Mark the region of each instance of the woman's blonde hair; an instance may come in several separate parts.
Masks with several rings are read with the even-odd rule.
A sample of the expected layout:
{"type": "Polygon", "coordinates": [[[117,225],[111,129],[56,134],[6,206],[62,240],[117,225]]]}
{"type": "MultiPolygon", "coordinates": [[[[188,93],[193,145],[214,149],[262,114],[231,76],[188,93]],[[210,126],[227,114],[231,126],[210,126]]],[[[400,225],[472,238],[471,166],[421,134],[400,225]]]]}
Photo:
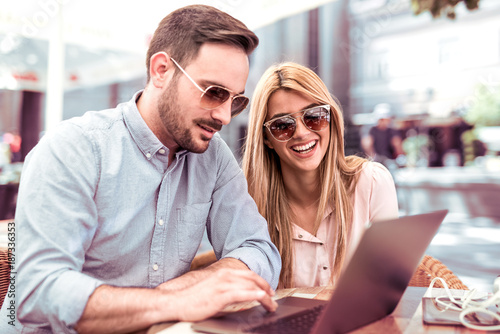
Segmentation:
{"type": "Polygon", "coordinates": [[[287,62],[272,66],[265,72],[259,81],[253,94],[249,119],[249,124],[242,162],[242,167],[248,181],[249,193],[254,199],[261,214],[267,219],[271,239],[281,253],[282,265],[279,288],[294,287],[293,276],[292,216],[282,177],[279,156],[264,144],[265,134],[264,122],[268,113],[268,102],[272,94],[278,90],[295,91],[311,98],[321,104],[331,105],[330,141],[326,154],[319,167],[321,192],[314,233],[316,233],[328,207],[332,207],[337,223],[336,253],[333,265],[331,282],[340,274],[346,251],[346,236],[350,228],[353,212],[351,198],[358,173],[366,160],[356,156],[344,157],[344,122],[340,106],[316,73],[304,66],[295,63],[287,62]]]}

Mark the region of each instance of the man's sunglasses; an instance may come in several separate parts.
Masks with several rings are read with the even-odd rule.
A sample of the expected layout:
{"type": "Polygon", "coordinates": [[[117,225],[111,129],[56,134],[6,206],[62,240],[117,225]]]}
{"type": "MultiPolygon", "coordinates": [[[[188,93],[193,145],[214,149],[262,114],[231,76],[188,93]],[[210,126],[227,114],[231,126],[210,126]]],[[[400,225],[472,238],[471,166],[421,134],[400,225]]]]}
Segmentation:
{"type": "Polygon", "coordinates": [[[223,87],[213,85],[208,87],[204,90],[198,85],[178,63],[172,58],[170,58],[173,62],[186,76],[202,93],[200,100],[200,106],[205,109],[214,109],[220,106],[224,103],[230,98],[232,98],[231,105],[231,117],[235,117],[243,111],[249,103],[249,99],[245,96],[240,94],[233,94],[233,92],[223,87]]]}
{"type": "Polygon", "coordinates": [[[297,117],[291,117],[294,115],[301,113],[300,117],[304,125],[311,131],[318,132],[326,128],[330,122],[330,105],[320,105],[322,106],[317,106],[284,116],[269,120],[269,121],[263,124],[277,141],[286,142],[290,140],[293,136],[297,127],[297,117]]]}

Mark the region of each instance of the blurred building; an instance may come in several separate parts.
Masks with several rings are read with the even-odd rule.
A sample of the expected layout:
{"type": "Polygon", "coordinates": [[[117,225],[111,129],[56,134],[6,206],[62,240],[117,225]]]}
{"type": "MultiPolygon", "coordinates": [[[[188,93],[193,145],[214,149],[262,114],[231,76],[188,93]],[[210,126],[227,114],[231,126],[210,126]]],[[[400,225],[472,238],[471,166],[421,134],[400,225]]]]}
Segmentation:
{"type": "Polygon", "coordinates": [[[411,11],[410,1],[351,0],[350,7],[351,28],[349,50],[351,65],[350,111],[354,122],[359,125],[369,122],[369,114],[378,103],[389,103],[396,116],[396,123],[405,139],[408,130],[424,134],[429,140],[427,162],[429,166],[442,166],[454,159],[459,166],[464,164],[464,146],[461,135],[472,127],[461,119],[463,114],[481,98],[479,92],[481,86],[491,89],[500,86],[500,1],[482,0],[478,11],[467,11],[463,2],[456,6],[456,20],[445,17],[433,19],[428,12],[415,17],[411,11]],[[448,158],[453,153],[457,158],[448,158]]]}
{"type": "MultiPolygon", "coordinates": [[[[448,145],[444,139],[454,135],[450,128],[457,120],[449,115],[468,109],[478,98],[476,91],[478,85],[500,85],[500,0],[480,0],[480,10],[469,12],[461,2],[456,9],[456,19],[440,18],[434,20],[428,12],[415,17],[411,10],[411,0],[336,0],[314,9],[291,16],[256,30],[261,43],[250,59],[250,75],[245,92],[250,97],[258,80],[268,66],[277,62],[290,60],[309,66],[321,76],[331,91],[339,99],[346,116],[346,152],[351,153],[360,152],[359,129],[361,125],[370,123],[369,115],[377,103],[389,103],[401,128],[414,126],[431,135],[434,140],[440,140],[445,151],[448,145]]],[[[46,68],[49,46],[47,41],[5,34],[0,36],[0,133],[12,132],[23,136],[23,157],[42,135],[44,130],[46,68]],[[6,67],[11,73],[5,75],[6,67]]],[[[144,55],[121,51],[86,48],[74,45],[65,45],[65,59],[63,120],[80,115],[86,111],[109,108],[129,99],[133,93],[145,85],[144,55]]],[[[248,111],[238,117],[220,132],[237,157],[245,135],[248,111]]],[[[0,16],[0,21],[9,20],[9,16],[0,16]]]]}
{"type": "Polygon", "coordinates": [[[351,31],[349,50],[352,65],[351,102],[353,113],[368,113],[378,103],[390,103],[397,114],[403,115],[428,114],[433,117],[448,117],[455,110],[469,107],[474,101],[477,84],[500,85],[500,1],[480,0],[480,10],[468,12],[462,2],[457,5],[457,16],[454,21],[445,17],[433,19],[428,12],[415,17],[410,10],[410,1],[392,0],[351,0],[350,5],[351,31]]]}

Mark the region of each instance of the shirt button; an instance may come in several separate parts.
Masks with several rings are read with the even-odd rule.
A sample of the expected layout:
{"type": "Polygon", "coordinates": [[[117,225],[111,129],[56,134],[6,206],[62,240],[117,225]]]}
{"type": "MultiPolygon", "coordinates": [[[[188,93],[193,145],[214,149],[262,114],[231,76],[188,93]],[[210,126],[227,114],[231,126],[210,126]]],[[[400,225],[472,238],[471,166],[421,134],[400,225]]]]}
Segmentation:
{"type": "Polygon", "coordinates": [[[164,149],[160,149],[159,152],[161,154],[165,154],[166,151],[164,149]]]}
{"type": "Polygon", "coordinates": [[[151,158],[151,154],[150,153],[146,153],[146,156],[148,159],[151,158]]]}
{"type": "Polygon", "coordinates": [[[301,234],[298,235],[299,238],[303,238],[303,235],[301,234]]]}
{"type": "Polygon", "coordinates": [[[164,222],[161,218],[158,223],[159,223],[160,226],[163,226],[164,222]]]}
{"type": "Polygon", "coordinates": [[[159,267],[158,266],[157,264],[154,264],[152,267],[154,271],[157,271],[159,267]]]}
{"type": "Polygon", "coordinates": [[[323,270],[327,270],[329,268],[327,266],[323,266],[323,270]]]}

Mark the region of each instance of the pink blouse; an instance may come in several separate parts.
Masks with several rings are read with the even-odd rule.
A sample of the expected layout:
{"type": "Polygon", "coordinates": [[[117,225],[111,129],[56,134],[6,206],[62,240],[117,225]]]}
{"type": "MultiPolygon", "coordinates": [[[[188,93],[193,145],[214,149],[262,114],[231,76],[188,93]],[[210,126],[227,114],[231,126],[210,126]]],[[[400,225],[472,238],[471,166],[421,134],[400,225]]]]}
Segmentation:
{"type": "MultiPolygon", "coordinates": [[[[360,239],[369,223],[398,217],[398,205],[394,181],[388,170],[381,163],[370,162],[365,164],[357,183],[353,197],[354,208],[353,217],[353,224],[347,238],[347,245],[346,262],[350,259],[360,239]]],[[[330,285],[331,270],[330,266],[335,249],[336,231],[336,220],[331,208],[326,213],[320,225],[316,237],[293,223],[294,271],[295,287],[306,287],[330,285]]]]}

